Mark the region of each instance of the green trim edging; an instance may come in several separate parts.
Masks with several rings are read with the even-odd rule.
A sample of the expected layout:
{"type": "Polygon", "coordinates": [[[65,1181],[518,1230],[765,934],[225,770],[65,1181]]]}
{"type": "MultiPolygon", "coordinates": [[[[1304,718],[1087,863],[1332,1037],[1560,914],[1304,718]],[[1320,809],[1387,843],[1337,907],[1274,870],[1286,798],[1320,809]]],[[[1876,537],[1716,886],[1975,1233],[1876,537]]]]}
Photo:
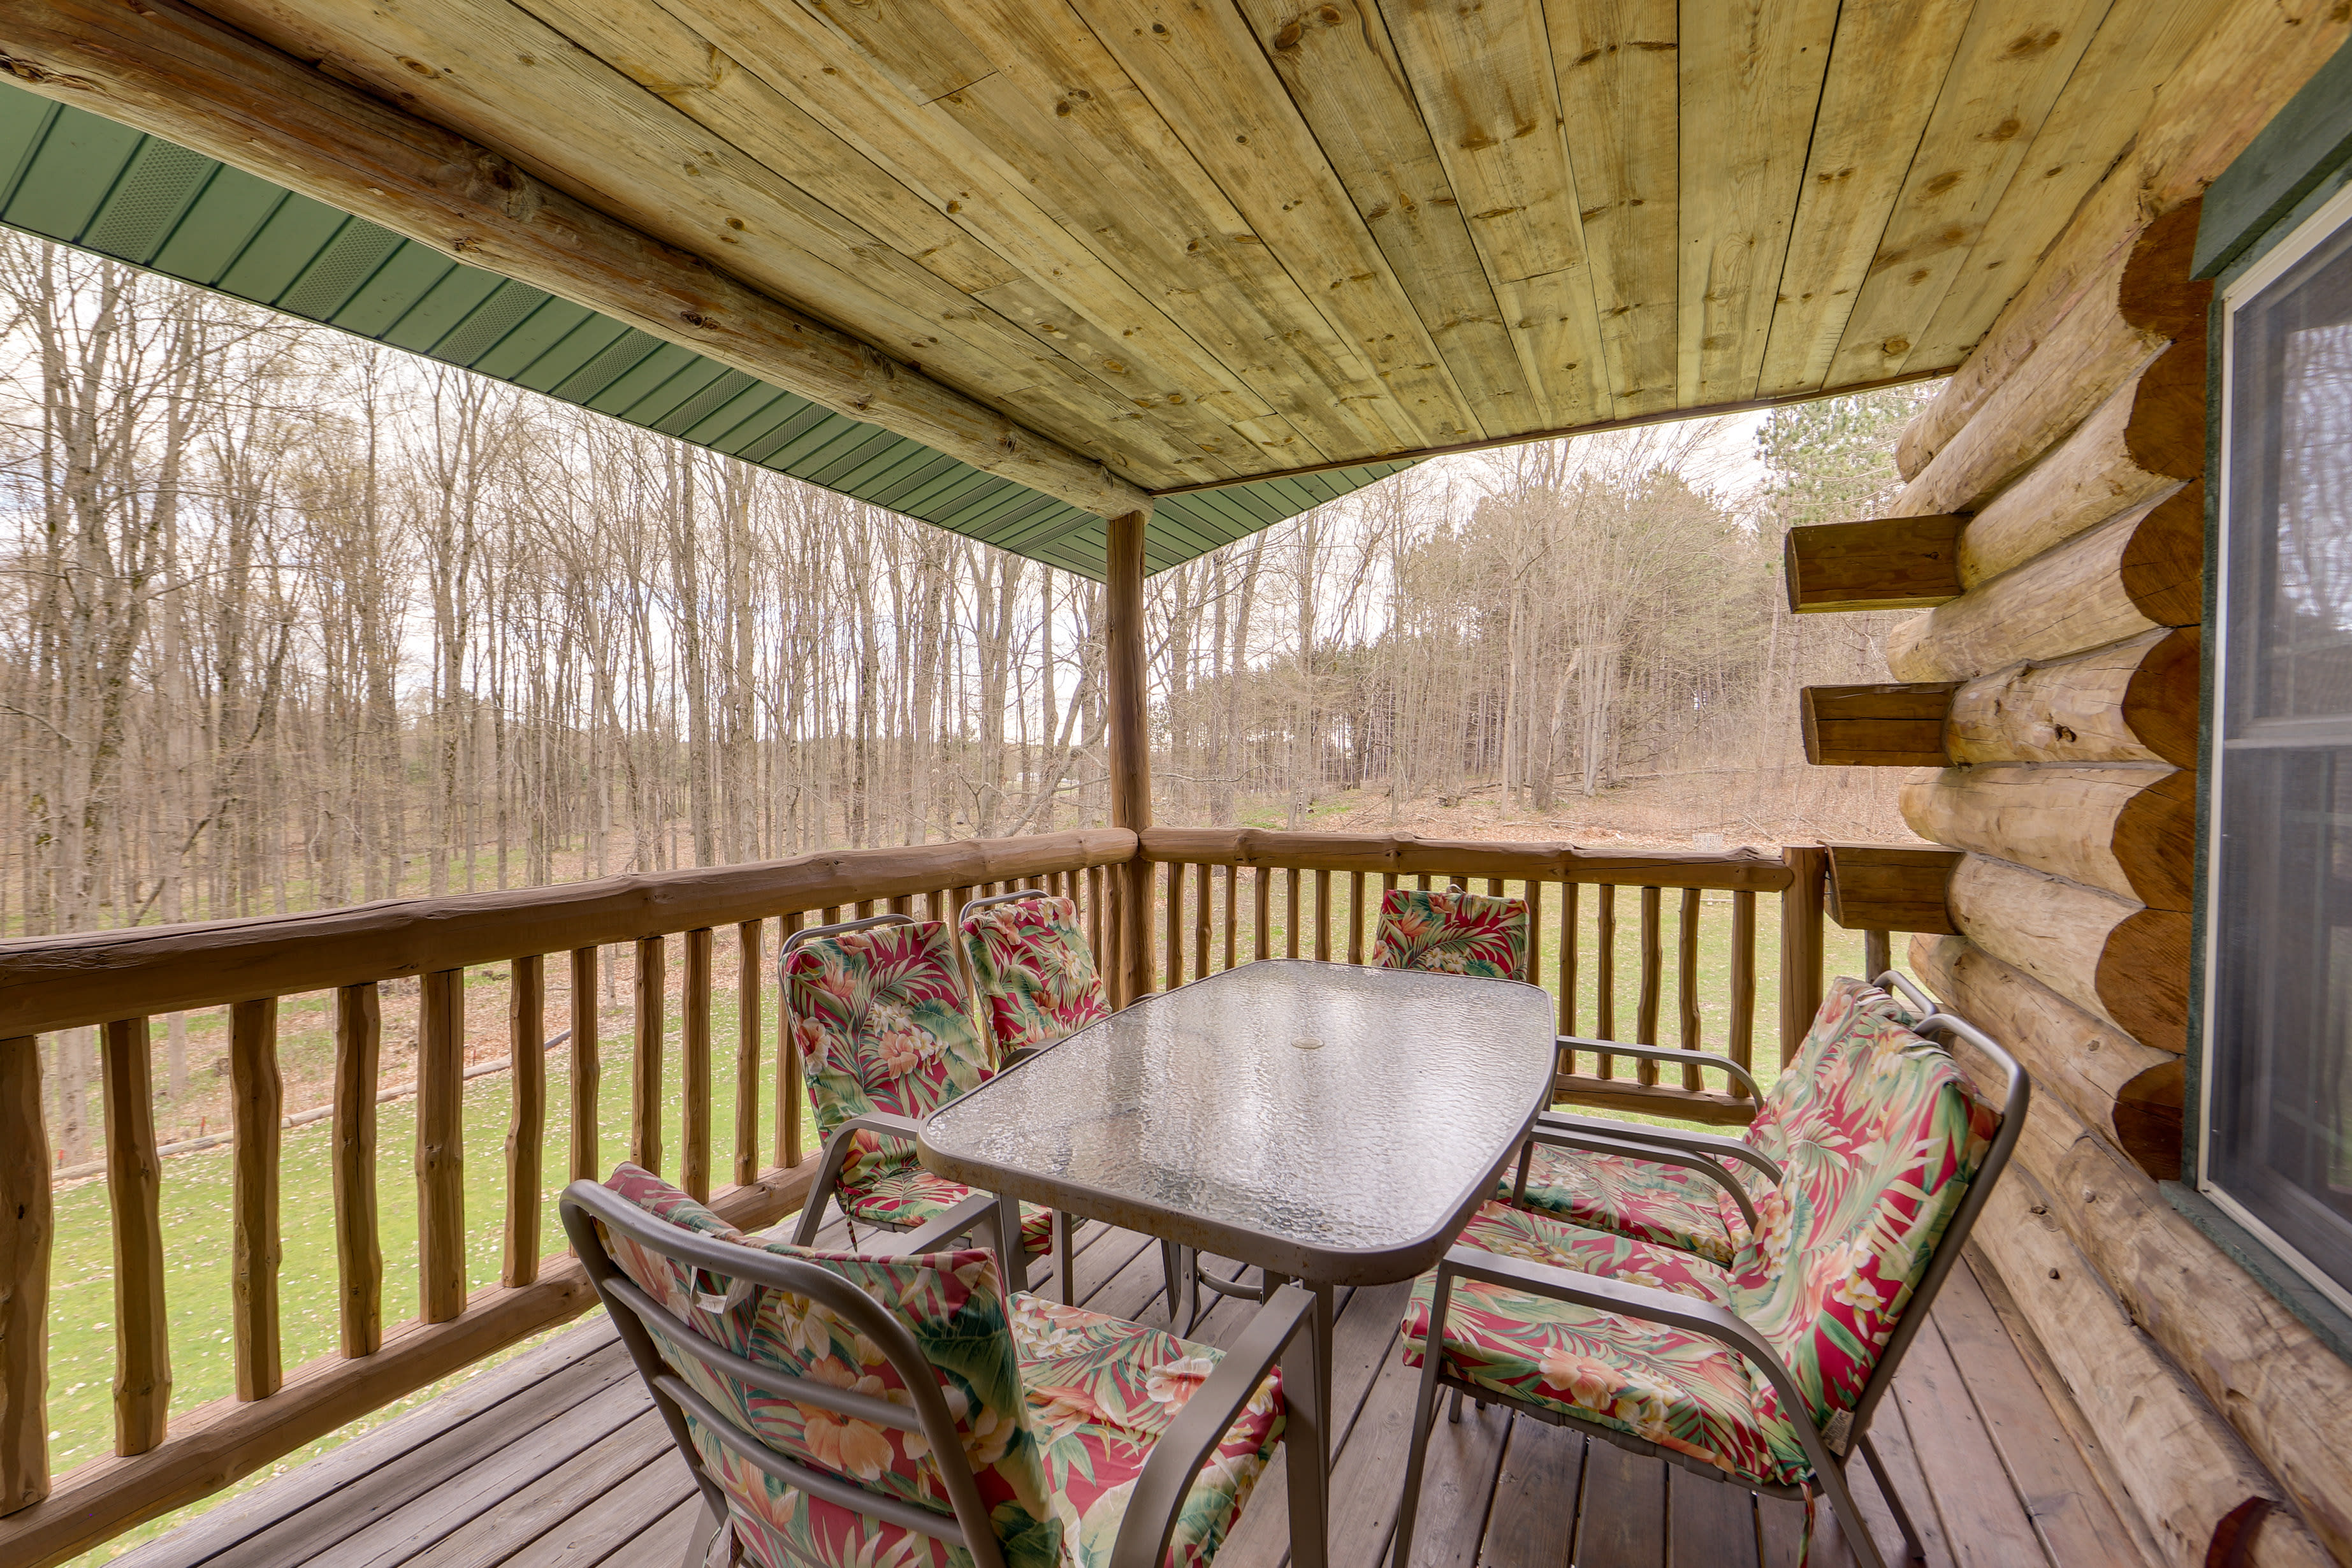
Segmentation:
{"type": "MultiPolygon", "coordinates": [[[[1100,580],[1108,535],[1102,519],[869,424],[847,417],[699,354],[524,284],[455,260],[433,248],[188,150],[0,79],[0,224],[176,280],[451,364],[787,475],[1087,578],[1100,580]]],[[[1414,465],[1406,458],[1160,499],[1146,534],[1147,571],[1174,567],[1414,465]]]]}
{"type": "Polygon", "coordinates": [[[2292,1268],[2286,1268],[2268,1246],[2203,1195],[2179,1182],[2160,1182],[2158,1186],[2167,1202],[2230,1258],[2258,1282],[2339,1358],[2352,1363],[2352,1315],[2342,1310],[2292,1268]]]}
{"type": "Polygon", "coordinates": [[[2352,161],[2352,47],[2340,47],[2269,122],[2205,193],[2192,266],[2193,278],[2215,278],[2238,260],[2247,248],[2275,229],[2320,182],[2352,161]]]}

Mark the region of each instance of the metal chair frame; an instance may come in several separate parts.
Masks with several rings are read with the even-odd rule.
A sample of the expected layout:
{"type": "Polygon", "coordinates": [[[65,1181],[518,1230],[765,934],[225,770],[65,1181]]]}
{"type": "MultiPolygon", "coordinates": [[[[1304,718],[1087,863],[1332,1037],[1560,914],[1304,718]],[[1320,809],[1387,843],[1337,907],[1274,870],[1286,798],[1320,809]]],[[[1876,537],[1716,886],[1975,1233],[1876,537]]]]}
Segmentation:
{"type": "Polygon", "coordinates": [[[1437,1392],[1443,1386],[1599,1437],[1640,1455],[1662,1455],[1699,1474],[1766,1496],[1803,1499],[1803,1489],[1727,1478],[1712,1466],[1555,1408],[1444,1373],[1444,1318],[1455,1280],[1465,1279],[1679,1329],[1717,1341],[1763,1372],[1790,1420],[1862,1568],[1885,1568],[1854,1502],[1845,1468],[1858,1447],[1895,1517],[1912,1561],[1926,1560],[1920,1539],[1868,1434],[1869,1424],[1911,1342],[1916,1338],[2017,1143],[2031,1099],[2031,1079],[2015,1058],[1973,1026],[1947,1012],[1930,1009],[1911,1029],[1924,1038],[1934,1029],[1981,1050],[2002,1070],[2006,1079],[2000,1125],[1987,1155],[1923,1273],[1846,1422],[1833,1418],[1823,1431],[1803,1416],[1806,1403],[1792,1373],[1759,1331],[1724,1307],[1662,1289],[1515,1259],[1459,1245],[1450,1250],[1436,1272],[1394,1559],[1409,1561],[1437,1392]]]}
{"type": "MultiPolygon", "coordinates": [[[[574,1181],[559,1200],[564,1227],[705,1500],[704,1520],[687,1550],[682,1568],[699,1568],[730,1507],[724,1490],[706,1469],[687,1422],[691,1414],[716,1440],[767,1475],[814,1498],[962,1547],[977,1568],[1003,1568],[1003,1554],[934,1368],[903,1323],[849,1280],[821,1265],[668,1226],[595,1182],[574,1181]],[[803,1296],[823,1304],[884,1352],[911,1398],[906,1406],[754,1363],[714,1343],[653,1299],[614,1263],[596,1231],[598,1221],[667,1258],[717,1276],[803,1296]],[[695,1391],[661,1355],[654,1332],[704,1365],[760,1391],[896,1430],[923,1434],[949,1502],[944,1510],[891,1498],[775,1450],[695,1391]]],[[[1289,1286],[1253,1322],[1159,1442],[1139,1474],[1110,1560],[1112,1568],[1159,1568],[1193,1479],[1279,1357],[1312,1321],[1315,1298],[1289,1286]]],[[[919,1255],[971,1228],[995,1201],[982,1195],[910,1234],[883,1257],[919,1255]]],[[[1301,1543],[1321,1510],[1294,1509],[1294,1557],[1318,1563],[1322,1553],[1301,1543]]]]}

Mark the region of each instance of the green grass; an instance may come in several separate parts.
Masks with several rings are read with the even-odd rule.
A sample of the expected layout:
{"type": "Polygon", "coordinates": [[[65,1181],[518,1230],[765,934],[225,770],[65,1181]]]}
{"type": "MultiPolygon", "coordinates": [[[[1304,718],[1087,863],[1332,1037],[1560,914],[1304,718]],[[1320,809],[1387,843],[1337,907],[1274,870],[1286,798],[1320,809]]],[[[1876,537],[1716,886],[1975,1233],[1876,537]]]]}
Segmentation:
{"type": "MultiPolygon", "coordinates": [[[[58,1193],[49,1318],[51,1458],[57,1474],[111,1451],[112,1338],[111,1231],[104,1181],[93,1180],[58,1193]]],[[[235,1373],[229,1328],[231,1159],[226,1147],[163,1161],[163,1211],[175,1414],[231,1394],[235,1373]]],[[[285,1368],[337,1352],[339,1341],[328,1122],[283,1134],[279,1293],[285,1368]]],[[[498,1073],[473,1081],[464,1092],[467,1283],[476,1287],[499,1279],[507,1184],[503,1147],[509,1128],[512,1077],[498,1073]]],[[[378,1184],[387,1323],[413,1316],[418,1294],[413,1098],[379,1107],[378,1184]]],[[[1697,973],[1702,1049],[1723,1051],[1728,1040],[1732,895],[1711,892],[1701,905],[1697,973]]],[[[241,1485],[139,1528],[79,1559],[96,1564],[527,1348],[523,1344],[288,1457],[241,1485]]],[[[567,1048],[550,1051],[541,1223],[542,1258],[563,1250],[553,1199],[567,1175],[571,1110],[567,1048]]],[[[1756,1076],[1768,1086],[1778,1074],[1779,900],[1758,895],[1754,1030],[1756,1076]]],[[[722,973],[712,1001],[714,1184],[729,1180],[733,1152],[735,1002],[732,982],[722,973]]],[[[281,1002],[279,1051],[289,1082],[323,1082],[332,1054],[331,1001],[320,996],[281,1002]]],[[[601,1025],[603,1069],[596,1110],[604,1169],[626,1154],[631,1075],[628,1026],[607,1016],[601,1025]]],[[[1633,1038],[1639,994],[1640,892],[1627,888],[1616,895],[1616,1022],[1619,1037],[1633,1038]]],[[[1574,1032],[1594,1031],[1598,992],[1596,889],[1580,893],[1574,1032]]],[[[1669,889],[1662,898],[1659,1040],[1680,1044],[1675,944],[1682,895],[1669,889]]],[[[664,1051],[664,1169],[674,1177],[683,1145],[680,1046],[673,1029],[664,1051]]],[[[1560,890],[1548,884],[1538,973],[1557,994],[1560,890]]],[[[773,995],[763,1057],[760,1150],[772,1146],[773,995]]],[[[1349,877],[1332,875],[1332,956],[1347,957],[1349,877]]],[[[1828,973],[1858,972],[1861,935],[1828,928],[1828,973]]],[[[1287,877],[1274,876],[1268,956],[1287,952],[1287,877]]],[[[1242,875],[1237,958],[1253,957],[1252,879],[1242,875]]],[[[1315,875],[1301,874],[1300,952],[1312,957],[1315,875]]],[[[1211,963],[1222,962],[1225,881],[1221,872],[1213,886],[1211,963]]],[[[503,992],[504,967],[468,973],[468,993],[479,1004],[503,992]]],[[[1185,961],[1191,973],[1193,877],[1186,876],[1185,961]]],[[[1367,947],[1381,879],[1365,878],[1367,947]]],[[[289,1112],[317,1101],[289,1092],[289,1112]]],[[[1154,947],[1155,967],[1165,967],[1164,936],[1154,947]]],[[[804,1119],[804,1148],[816,1146],[804,1119]]]]}

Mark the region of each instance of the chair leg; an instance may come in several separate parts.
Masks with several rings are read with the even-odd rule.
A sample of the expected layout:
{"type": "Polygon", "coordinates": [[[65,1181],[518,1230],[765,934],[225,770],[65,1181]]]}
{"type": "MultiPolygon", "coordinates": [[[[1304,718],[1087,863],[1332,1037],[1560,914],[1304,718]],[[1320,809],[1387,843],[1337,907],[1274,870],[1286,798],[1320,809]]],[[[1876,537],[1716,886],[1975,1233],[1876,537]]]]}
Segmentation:
{"type": "Polygon", "coordinates": [[[1864,1458],[1903,1534],[1908,1561],[1924,1563],[1927,1560],[1923,1543],[1885,1466],[1870,1436],[1866,1434],[1858,1441],[1864,1458]]]}
{"type": "Polygon", "coordinates": [[[714,1513],[706,1498],[698,1522],[689,1540],[680,1568],[704,1568],[714,1540],[726,1522],[714,1513]]]}
{"type": "Polygon", "coordinates": [[[1833,1464],[1822,1469],[1817,1477],[1847,1540],[1848,1548],[1861,1568],[1885,1568],[1885,1562],[1861,1515],[1842,1468],[1833,1464]]]}
{"type": "Polygon", "coordinates": [[[1076,1306],[1075,1256],[1073,1238],[1076,1223],[1074,1217],[1065,1210],[1056,1208],[1053,1215],[1053,1229],[1059,1301],[1066,1306],[1076,1306]]]}
{"type": "Polygon", "coordinates": [[[1430,1435],[1433,1425],[1442,1357],[1442,1327],[1433,1310],[1429,1333],[1424,1342],[1424,1362],[1414,1406],[1411,1441],[1394,1542],[1390,1562],[1397,1568],[1409,1568],[1430,1435]]]}
{"type": "Polygon", "coordinates": [[[1450,1424],[1460,1424],[1463,1396],[1459,1389],[1450,1391],[1448,1408],[1448,1420],[1450,1424]]]}

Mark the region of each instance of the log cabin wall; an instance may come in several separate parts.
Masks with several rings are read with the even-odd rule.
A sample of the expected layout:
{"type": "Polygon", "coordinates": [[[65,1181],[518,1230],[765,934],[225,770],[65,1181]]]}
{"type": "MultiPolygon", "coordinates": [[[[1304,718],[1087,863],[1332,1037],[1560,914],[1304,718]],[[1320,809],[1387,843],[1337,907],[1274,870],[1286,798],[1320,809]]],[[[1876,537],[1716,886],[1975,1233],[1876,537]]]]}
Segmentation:
{"type": "MultiPolygon", "coordinates": [[[[1886,649],[1898,687],[1818,689],[1808,696],[1805,730],[1815,761],[1885,765],[1941,762],[1905,785],[1906,820],[1922,836],[1962,853],[1948,883],[1949,933],[1913,936],[1910,963],[1934,991],[2013,1047],[2037,1079],[2034,1107],[2011,1176],[1993,1197],[1977,1244],[2080,1418],[2075,1434],[2149,1556],[2171,1564],[2352,1562],[2352,1366],[2169,1203],[2159,1184],[2179,1177],[2195,854],[2210,286],[2189,279],[2201,193],[2343,42],[2347,5],[2250,4],[2237,8],[2160,89],[2133,150],[2092,194],[1964,367],[1903,434],[1901,518],[1962,519],[1948,599],[1899,626],[1886,649]]],[[[1822,581],[1832,552],[1857,542],[1825,539],[1790,566],[1822,581]]]]}

